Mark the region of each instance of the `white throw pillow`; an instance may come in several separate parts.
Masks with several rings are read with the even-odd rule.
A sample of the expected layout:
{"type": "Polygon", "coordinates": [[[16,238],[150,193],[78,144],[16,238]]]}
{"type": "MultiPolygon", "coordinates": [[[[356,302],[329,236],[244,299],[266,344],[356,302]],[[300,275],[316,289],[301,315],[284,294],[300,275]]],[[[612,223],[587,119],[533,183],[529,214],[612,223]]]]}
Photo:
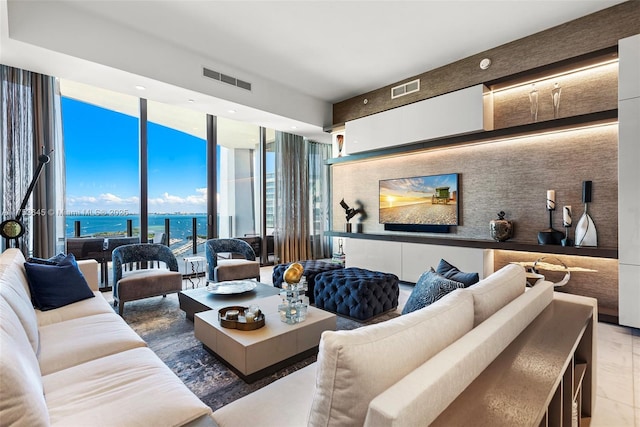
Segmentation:
{"type": "Polygon", "coordinates": [[[39,334],[36,314],[31,301],[29,293],[25,289],[26,277],[24,271],[24,267],[15,263],[2,263],[0,266],[0,293],[6,300],[19,319],[20,323],[26,334],[33,349],[34,354],[38,354],[39,350],[39,334]]]}
{"type": "Polygon", "coordinates": [[[40,371],[36,356],[16,314],[9,305],[5,298],[0,296],[0,404],[0,421],[2,425],[34,426],[49,426],[49,419],[48,412],[44,397],[40,371]]]}
{"type": "Polygon", "coordinates": [[[476,284],[466,288],[472,293],[474,302],[474,327],[481,323],[507,304],[525,292],[526,284],[526,273],[524,267],[516,264],[509,264],[485,278],[476,284]]]}
{"type": "Polygon", "coordinates": [[[473,297],[468,293],[457,290],[429,306],[384,322],[348,331],[327,331],[322,334],[319,350],[315,392],[309,420],[309,426],[352,425],[363,425],[370,401],[376,396],[472,329],[473,325],[473,297]]]}

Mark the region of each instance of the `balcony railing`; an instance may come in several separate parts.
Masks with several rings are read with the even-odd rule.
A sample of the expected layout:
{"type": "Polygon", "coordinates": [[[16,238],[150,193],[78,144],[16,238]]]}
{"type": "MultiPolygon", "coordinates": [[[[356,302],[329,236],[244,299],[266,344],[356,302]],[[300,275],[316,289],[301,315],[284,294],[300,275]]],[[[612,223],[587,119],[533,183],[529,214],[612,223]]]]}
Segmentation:
{"type": "MultiPolygon", "coordinates": [[[[77,259],[96,259],[101,265],[101,280],[105,288],[109,287],[109,274],[112,252],[117,246],[139,242],[139,232],[134,226],[132,219],[126,219],[126,229],[107,230],[103,229],[82,235],[83,225],[81,220],[74,220],[73,225],[73,236],[67,237],[67,253],[74,253],[77,259]]],[[[206,234],[198,234],[198,220],[200,220],[201,230],[204,217],[190,217],[191,226],[187,228],[182,223],[178,234],[181,238],[172,238],[171,218],[164,218],[164,227],[162,231],[151,229],[149,235],[149,243],[161,243],[169,246],[176,257],[181,271],[185,277],[193,275],[193,267],[191,259],[195,256],[205,257],[205,250],[206,234]]],[[[274,250],[274,241],[273,236],[267,236],[266,243],[267,247],[266,258],[262,258],[262,240],[260,236],[253,234],[246,234],[241,237],[235,237],[247,241],[253,248],[262,265],[268,264],[273,260],[274,250]]],[[[229,229],[232,229],[232,219],[229,218],[229,229]]],[[[202,271],[206,273],[206,265],[202,265],[202,271]]],[[[180,220],[186,220],[182,216],[180,220]]]]}

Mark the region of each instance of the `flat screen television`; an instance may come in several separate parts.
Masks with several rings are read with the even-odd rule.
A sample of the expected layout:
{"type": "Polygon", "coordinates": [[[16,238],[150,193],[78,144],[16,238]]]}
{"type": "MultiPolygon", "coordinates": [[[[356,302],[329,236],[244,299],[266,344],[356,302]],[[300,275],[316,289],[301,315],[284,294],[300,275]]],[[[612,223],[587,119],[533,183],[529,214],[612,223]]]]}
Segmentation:
{"type": "Polygon", "coordinates": [[[459,208],[458,173],[379,180],[379,222],[386,225],[421,226],[450,226],[459,224],[459,208]]]}

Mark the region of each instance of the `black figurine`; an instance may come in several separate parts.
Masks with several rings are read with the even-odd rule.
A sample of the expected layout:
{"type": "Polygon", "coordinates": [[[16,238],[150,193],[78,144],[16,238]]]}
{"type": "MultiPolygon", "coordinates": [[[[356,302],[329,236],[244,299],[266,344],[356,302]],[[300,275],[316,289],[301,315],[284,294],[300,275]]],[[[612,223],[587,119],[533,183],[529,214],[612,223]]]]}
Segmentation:
{"type": "Polygon", "coordinates": [[[344,210],[345,208],[346,218],[346,230],[347,232],[351,232],[351,225],[349,222],[355,215],[364,213],[364,210],[361,208],[356,209],[352,208],[349,207],[344,200],[343,198],[340,203],[344,210]]]}

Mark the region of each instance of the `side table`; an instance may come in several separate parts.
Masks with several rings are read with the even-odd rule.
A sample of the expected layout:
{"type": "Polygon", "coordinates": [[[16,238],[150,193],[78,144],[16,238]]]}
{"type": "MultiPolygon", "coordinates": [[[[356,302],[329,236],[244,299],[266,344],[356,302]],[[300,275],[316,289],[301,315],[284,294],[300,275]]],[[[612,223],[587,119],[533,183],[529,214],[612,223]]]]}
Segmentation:
{"type": "Polygon", "coordinates": [[[194,256],[190,257],[184,257],[185,271],[182,277],[189,280],[192,285],[192,289],[199,286],[202,278],[205,274],[206,258],[199,256],[194,256]],[[193,281],[195,277],[196,281],[193,281]]]}

